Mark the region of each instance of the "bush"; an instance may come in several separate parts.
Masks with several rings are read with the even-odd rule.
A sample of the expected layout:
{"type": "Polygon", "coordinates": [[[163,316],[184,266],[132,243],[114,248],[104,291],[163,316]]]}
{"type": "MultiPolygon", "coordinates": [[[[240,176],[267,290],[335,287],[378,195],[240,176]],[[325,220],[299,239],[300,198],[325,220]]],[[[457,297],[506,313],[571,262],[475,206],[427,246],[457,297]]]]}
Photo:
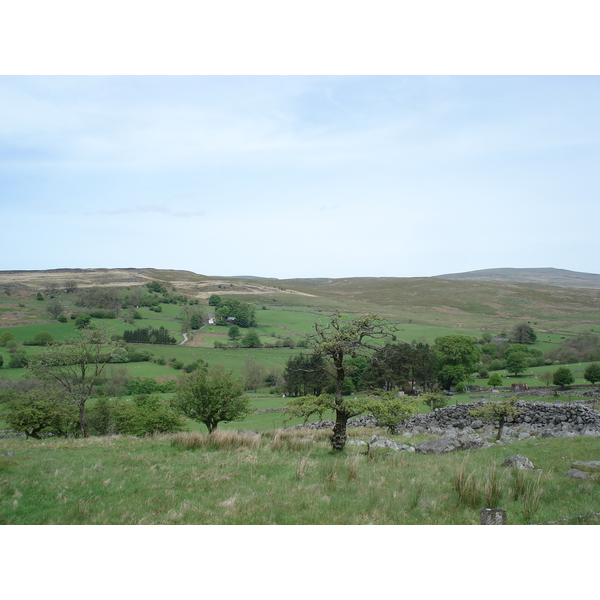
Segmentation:
{"type": "Polygon", "coordinates": [[[129,382],[126,389],[126,393],[132,395],[140,395],[158,393],[167,393],[176,390],[176,383],[170,380],[164,383],[160,383],[154,379],[148,377],[141,379],[136,379],[129,382]]]}
{"type": "Polygon", "coordinates": [[[560,367],[555,371],[553,379],[553,384],[562,387],[569,385],[574,383],[574,377],[570,369],[566,367],[560,367]]]}
{"type": "Polygon", "coordinates": [[[78,412],[75,406],[61,398],[56,391],[42,388],[34,388],[29,391],[15,394],[12,400],[8,402],[9,413],[4,417],[8,424],[16,431],[24,433],[29,437],[40,439],[45,434],[64,436],[75,433],[79,429],[78,412]]]}
{"type": "Polygon", "coordinates": [[[112,410],[115,428],[118,433],[138,436],[142,436],[157,433],[169,433],[182,431],[184,427],[184,421],[175,411],[156,394],[136,396],[132,402],[117,403],[112,410]]]}

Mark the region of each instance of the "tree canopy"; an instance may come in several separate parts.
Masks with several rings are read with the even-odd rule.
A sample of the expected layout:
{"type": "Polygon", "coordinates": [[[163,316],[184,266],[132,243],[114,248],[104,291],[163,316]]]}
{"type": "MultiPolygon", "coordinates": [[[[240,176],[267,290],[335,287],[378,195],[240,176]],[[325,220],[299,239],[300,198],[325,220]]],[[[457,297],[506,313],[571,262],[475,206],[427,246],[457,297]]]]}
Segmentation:
{"type": "Polygon", "coordinates": [[[211,434],[216,428],[219,422],[225,422],[241,420],[251,412],[250,402],[248,398],[243,396],[244,385],[240,380],[232,378],[232,371],[216,368],[206,373],[202,371],[183,380],[172,402],[174,407],[190,419],[204,423],[211,434]]]}
{"type": "Polygon", "coordinates": [[[436,338],[434,344],[433,349],[436,356],[438,379],[444,389],[449,390],[451,386],[455,385],[460,382],[467,382],[472,381],[472,374],[476,369],[481,353],[477,345],[475,340],[471,337],[463,335],[448,335],[436,338]]]}

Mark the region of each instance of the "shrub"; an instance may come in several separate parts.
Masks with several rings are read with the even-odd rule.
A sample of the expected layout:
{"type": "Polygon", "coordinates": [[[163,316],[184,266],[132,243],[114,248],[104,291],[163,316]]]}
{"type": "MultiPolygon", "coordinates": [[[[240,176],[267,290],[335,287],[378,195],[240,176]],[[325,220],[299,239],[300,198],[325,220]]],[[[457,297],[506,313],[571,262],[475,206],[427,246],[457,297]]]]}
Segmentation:
{"type": "Polygon", "coordinates": [[[78,428],[78,412],[75,406],[61,398],[56,391],[39,387],[26,392],[18,393],[8,403],[9,412],[4,418],[15,431],[25,433],[29,437],[40,439],[43,434],[49,434],[63,436],[76,432],[78,428]]]}
{"type": "Polygon", "coordinates": [[[553,384],[562,387],[569,385],[574,383],[574,377],[570,369],[566,367],[559,367],[555,372],[553,378],[553,384]]]}
{"type": "Polygon", "coordinates": [[[157,433],[168,433],[181,431],[184,427],[183,419],[166,403],[157,394],[136,396],[132,402],[118,403],[112,410],[115,427],[118,433],[142,436],[157,433]]]}

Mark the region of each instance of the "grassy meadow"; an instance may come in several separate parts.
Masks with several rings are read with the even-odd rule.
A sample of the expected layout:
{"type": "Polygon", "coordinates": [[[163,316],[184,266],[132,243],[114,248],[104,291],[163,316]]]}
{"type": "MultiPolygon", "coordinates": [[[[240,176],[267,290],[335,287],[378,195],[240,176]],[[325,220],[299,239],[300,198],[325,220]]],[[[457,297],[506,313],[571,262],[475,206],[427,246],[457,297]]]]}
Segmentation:
{"type": "MultiPolygon", "coordinates": [[[[597,440],[580,438],[551,438],[519,442],[477,451],[466,451],[437,456],[379,450],[365,453],[364,446],[349,446],[342,455],[331,453],[325,432],[272,432],[258,436],[241,436],[231,432],[217,432],[211,436],[193,433],[147,438],[114,437],[81,439],[25,440],[0,440],[0,524],[237,524],[284,525],[305,524],[384,525],[407,524],[461,525],[479,524],[481,508],[502,506],[507,512],[509,525],[552,522],[599,511],[600,480],[575,480],[564,476],[573,461],[597,457],[597,440]],[[542,473],[511,470],[501,466],[505,457],[518,453],[526,454],[542,473]]],[[[568,522],[569,524],[596,524],[597,516],[568,522]]],[[[354,439],[368,439],[373,431],[353,431],[354,439]]]]}

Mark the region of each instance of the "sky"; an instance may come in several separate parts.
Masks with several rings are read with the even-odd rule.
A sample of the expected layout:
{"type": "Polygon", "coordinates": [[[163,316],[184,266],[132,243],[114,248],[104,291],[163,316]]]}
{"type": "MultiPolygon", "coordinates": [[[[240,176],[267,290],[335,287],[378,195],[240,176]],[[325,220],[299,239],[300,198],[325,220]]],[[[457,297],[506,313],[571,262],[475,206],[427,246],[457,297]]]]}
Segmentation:
{"type": "Polygon", "coordinates": [[[0,77],[0,197],[5,251],[0,257],[0,270],[22,269],[144,267],[183,269],[207,275],[246,275],[282,278],[307,277],[416,277],[500,267],[551,267],[597,273],[600,241],[597,230],[600,213],[600,77],[593,76],[4,76],[0,77]]]}

